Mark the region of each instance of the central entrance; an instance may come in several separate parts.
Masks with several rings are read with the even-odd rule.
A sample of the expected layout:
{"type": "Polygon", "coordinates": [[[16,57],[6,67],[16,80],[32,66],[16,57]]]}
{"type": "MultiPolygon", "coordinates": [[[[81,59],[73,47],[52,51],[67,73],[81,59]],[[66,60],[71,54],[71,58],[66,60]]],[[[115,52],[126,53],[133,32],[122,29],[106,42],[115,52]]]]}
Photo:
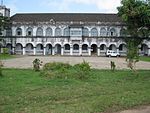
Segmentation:
{"type": "Polygon", "coordinates": [[[91,47],[91,54],[93,55],[97,55],[97,45],[96,44],[92,44],[91,47]]]}
{"type": "Polygon", "coordinates": [[[60,55],[61,53],[61,45],[60,44],[56,44],[55,47],[55,54],[56,54],[60,55]]]}

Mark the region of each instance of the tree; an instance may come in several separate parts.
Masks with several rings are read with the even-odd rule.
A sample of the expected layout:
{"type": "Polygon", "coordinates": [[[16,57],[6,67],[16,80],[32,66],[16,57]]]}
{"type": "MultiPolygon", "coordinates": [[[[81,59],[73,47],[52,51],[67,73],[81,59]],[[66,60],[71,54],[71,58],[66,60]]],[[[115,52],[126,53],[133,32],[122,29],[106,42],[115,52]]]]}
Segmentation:
{"type": "Polygon", "coordinates": [[[9,25],[9,18],[8,17],[0,16],[0,35],[2,35],[2,31],[6,30],[9,25]]]}
{"type": "Polygon", "coordinates": [[[150,6],[149,2],[150,0],[145,1],[141,0],[122,0],[121,2],[121,6],[117,8],[118,10],[118,14],[126,24],[127,29],[126,32],[127,33],[125,37],[125,41],[127,44],[127,49],[128,49],[127,53],[127,57],[128,65],[131,69],[135,71],[135,63],[139,61],[138,48],[138,47],[142,42],[145,39],[149,39],[150,33],[150,6]]]}

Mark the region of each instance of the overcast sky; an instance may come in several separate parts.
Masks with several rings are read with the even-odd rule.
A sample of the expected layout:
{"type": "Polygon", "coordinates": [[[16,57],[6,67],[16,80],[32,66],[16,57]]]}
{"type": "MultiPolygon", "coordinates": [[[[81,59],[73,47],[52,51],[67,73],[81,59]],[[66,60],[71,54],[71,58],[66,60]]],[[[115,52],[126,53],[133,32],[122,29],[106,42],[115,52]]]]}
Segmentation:
{"type": "Polygon", "coordinates": [[[5,5],[11,9],[11,15],[15,14],[16,13],[51,13],[117,13],[117,11],[116,7],[119,6],[120,6],[120,0],[3,0],[4,4],[5,5]]]}

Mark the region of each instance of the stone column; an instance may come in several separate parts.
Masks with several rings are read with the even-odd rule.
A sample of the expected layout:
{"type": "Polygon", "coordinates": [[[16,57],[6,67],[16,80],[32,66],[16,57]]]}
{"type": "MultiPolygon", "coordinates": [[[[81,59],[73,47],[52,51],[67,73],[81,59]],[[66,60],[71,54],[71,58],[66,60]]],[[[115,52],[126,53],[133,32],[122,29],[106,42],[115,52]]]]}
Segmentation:
{"type": "Polygon", "coordinates": [[[44,47],[43,50],[43,54],[45,57],[46,53],[46,47],[44,47]]]}
{"type": "Polygon", "coordinates": [[[91,56],[91,47],[88,47],[88,55],[91,56]]]}
{"type": "Polygon", "coordinates": [[[80,45],[79,48],[79,56],[82,56],[82,45],[80,45]]]}
{"type": "Polygon", "coordinates": [[[70,54],[72,57],[73,53],[73,47],[71,45],[70,50],[70,54]]]}
{"type": "Polygon", "coordinates": [[[150,56],[150,48],[148,48],[148,56],[150,56]]]}
{"type": "Polygon", "coordinates": [[[100,47],[98,47],[97,50],[97,55],[100,56],[100,47]]]}
{"type": "Polygon", "coordinates": [[[55,55],[55,47],[52,47],[52,55],[55,55]]]}
{"type": "Polygon", "coordinates": [[[33,55],[36,55],[36,47],[34,47],[33,51],[33,55]]]}
{"type": "Polygon", "coordinates": [[[25,55],[26,54],[25,47],[23,47],[23,55],[25,55]]]}
{"type": "Polygon", "coordinates": [[[64,47],[61,47],[61,54],[63,57],[64,53],[64,47]]]}
{"type": "Polygon", "coordinates": [[[12,54],[15,54],[15,47],[12,47],[12,54]]]}

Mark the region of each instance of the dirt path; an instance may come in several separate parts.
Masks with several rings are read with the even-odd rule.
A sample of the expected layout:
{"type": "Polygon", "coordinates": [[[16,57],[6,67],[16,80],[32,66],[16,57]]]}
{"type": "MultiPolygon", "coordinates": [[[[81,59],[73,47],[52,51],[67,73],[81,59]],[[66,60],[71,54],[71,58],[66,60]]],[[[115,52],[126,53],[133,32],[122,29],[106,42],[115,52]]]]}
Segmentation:
{"type": "Polygon", "coordinates": [[[142,107],[135,109],[131,110],[127,110],[120,112],[116,112],[119,113],[150,113],[150,106],[146,106],[142,107]]]}
{"type": "MultiPolygon", "coordinates": [[[[127,62],[126,64],[125,58],[116,58],[100,57],[68,57],[52,56],[25,56],[23,57],[17,58],[5,60],[3,60],[4,64],[4,67],[11,68],[32,68],[32,62],[35,58],[39,58],[39,59],[44,62],[42,63],[44,64],[48,62],[63,62],[72,64],[76,64],[82,62],[83,62],[84,59],[86,61],[89,62],[92,67],[92,68],[101,69],[109,69],[110,67],[110,61],[114,61],[116,65],[116,68],[119,69],[128,69],[127,66],[127,62]]],[[[150,62],[145,62],[141,61],[137,63],[137,69],[150,69],[150,62]]]]}

